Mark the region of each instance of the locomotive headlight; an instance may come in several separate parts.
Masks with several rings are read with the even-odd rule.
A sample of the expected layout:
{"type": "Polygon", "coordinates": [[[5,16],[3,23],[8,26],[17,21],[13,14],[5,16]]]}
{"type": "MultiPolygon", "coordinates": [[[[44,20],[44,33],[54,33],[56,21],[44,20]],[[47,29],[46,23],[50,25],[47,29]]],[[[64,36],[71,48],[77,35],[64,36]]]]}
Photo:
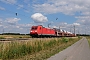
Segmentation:
{"type": "Polygon", "coordinates": [[[36,30],[35,32],[37,32],[36,30]]]}
{"type": "Polygon", "coordinates": [[[31,30],[30,32],[32,32],[31,30]]]}

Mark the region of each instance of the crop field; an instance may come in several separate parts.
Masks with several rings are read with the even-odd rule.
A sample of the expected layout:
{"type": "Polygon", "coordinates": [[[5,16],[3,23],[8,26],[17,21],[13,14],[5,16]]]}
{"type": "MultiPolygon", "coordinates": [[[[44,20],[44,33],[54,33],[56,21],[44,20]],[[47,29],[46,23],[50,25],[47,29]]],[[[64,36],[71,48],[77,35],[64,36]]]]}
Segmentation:
{"type": "MultiPolygon", "coordinates": [[[[63,50],[64,49],[65,49],[69,46],[70,46],[77,41],[80,40],[80,37],[72,38],[62,37],[64,38],[53,38],[46,40],[48,39],[44,39],[43,41],[43,37],[41,40],[36,40],[38,39],[35,40],[31,39],[33,40],[23,41],[18,41],[4,42],[0,42],[0,59],[3,60],[45,60],[55,54],[63,50]]],[[[16,37],[17,38],[17,36],[10,36],[10,37],[14,37],[15,38],[16,37]]],[[[22,36],[22,37],[26,37],[25,38],[28,36],[22,36]]],[[[21,35],[20,37],[19,35],[18,38],[21,37],[21,35]]]]}
{"type": "Polygon", "coordinates": [[[30,38],[30,35],[0,35],[0,39],[4,39],[11,38],[30,38]]]}

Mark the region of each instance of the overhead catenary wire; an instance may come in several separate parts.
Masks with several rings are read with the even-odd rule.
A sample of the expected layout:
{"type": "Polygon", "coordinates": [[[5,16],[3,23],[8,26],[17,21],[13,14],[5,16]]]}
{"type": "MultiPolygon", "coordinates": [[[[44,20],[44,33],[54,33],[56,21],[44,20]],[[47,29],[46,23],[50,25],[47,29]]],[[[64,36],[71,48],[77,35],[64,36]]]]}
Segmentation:
{"type": "MultiPolygon", "coordinates": [[[[17,16],[18,15],[23,16],[29,18],[31,17],[24,15],[26,14],[22,14],[18,12],[14,12],[8,9],[4,9],[6,10],[1,10],[9,13],[12,13],[16,15],[17,16]]],[[[15,6],[19,6],[20,5],[14,4],[15,6]]],[[[28,10],[22,7],[20,8],[23,8],[24,10],[28,10]]],[[[0,1],[1,2],[3,1],[0,0],[0,1]]],[[[8,1],[7,0],[7,2],[8,2],[8,1]]]]}
{"type": "Polygon", "coordinates": [[[26,18],[30,18],[30,17],[20,13],[15,12],[8,10],[1,10],[6,12],[9,13],[13,13],[15,16],[19,15],[17,16],[22,16],[26,18]]]}
{"type": "MultiPolygon", "coordinates": [[[[7,0],[4,0],[7,2],[11,4],[19,7],[25,10],[28,10],[26,8],[18,6],[20,5],[18,4],[13,4],[7,0]]],[[[0,0],[0,1],[1,3],[2,1],[0,0]]],[[[5,2],[3,2],[3,3],[4,3],[5,2]]]]}
{"type": "MultiPolygon", "coordinates": [[[[20,4],[18,3],[16,4],[17,3],[13,4],[7,0],[4,0],[10,4],[14,5],[15,6],[19,7],[21,8],[19,9],[23,9],[25,13],[25,10],[28,14],[28,12],[32,12],[34,10],[30,10],[30,7],[26,8],[24,8],[29,5],[23,2],[21,1],[23,0],[18,0],[24,4],[20,4]],[[19,6],[21,5],[25,4],[23,5],[27,5],[25,7],[21,7],[19,6]]],[[[3,1],[0,0],[0,1],[1,2],[3,1]]],[[[5,4],[4,1],[3,3],[5,4]]],[[[32,6],[31,7],[32,9],[32,6]]]]}

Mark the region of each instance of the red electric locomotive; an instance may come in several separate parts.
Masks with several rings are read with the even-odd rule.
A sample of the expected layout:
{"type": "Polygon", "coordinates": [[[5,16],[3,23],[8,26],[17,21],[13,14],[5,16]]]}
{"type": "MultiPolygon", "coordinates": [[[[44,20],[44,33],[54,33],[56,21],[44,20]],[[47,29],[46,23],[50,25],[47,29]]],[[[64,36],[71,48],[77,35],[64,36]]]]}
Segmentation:
{"type": "Polygon", "coordinates": [[[48,37],[55,36],[55,30],[54,29],[46,28],[41,25],[37,26],[32,26],[31,30],[30,31],[30,35],[33,37],[48,37]]]}
{"type": "Polygon", "coordinates": [[[30,35],[33,37],[75,37],[76,35],[71,33],[64,30],[62,30],[54,28],[52,29],[43,27],[42,25],[37,25],[39,26],[32,26],[31,30],[30,31],[30,35]]]}

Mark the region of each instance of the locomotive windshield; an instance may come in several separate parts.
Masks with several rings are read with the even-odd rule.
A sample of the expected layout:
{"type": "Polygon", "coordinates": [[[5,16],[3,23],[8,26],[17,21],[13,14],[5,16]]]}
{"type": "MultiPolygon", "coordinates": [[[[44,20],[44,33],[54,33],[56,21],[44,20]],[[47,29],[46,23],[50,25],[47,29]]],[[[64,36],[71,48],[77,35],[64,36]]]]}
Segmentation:
{"type": "Polygon", "coordinates": [[[33,26],[31,30],[36,30],[37,28],[37,26],[34,27],[33,26]]]}

